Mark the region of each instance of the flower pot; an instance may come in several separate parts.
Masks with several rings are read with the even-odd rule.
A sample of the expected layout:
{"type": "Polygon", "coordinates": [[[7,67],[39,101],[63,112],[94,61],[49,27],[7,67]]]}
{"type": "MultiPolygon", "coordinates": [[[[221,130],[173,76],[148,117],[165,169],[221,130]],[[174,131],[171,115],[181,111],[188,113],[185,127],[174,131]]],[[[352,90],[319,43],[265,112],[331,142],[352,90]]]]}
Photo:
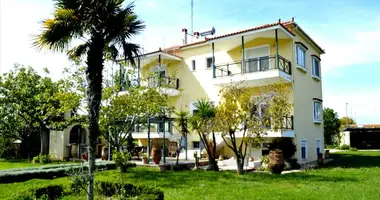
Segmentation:
{"type": "Polygon", "coordinates": [[[151,152],[152,158],[155,164],[159,164],[161,159],[161,154],[162,156],[161,152],[161,149],[156,147],[153,147],[151,152]]]}
{"type": "Polygon", "coordinates": [[[270,169],[273,174],[281,174],[284,169],[285,165],[283,154],[281,150],[271,150],[269,154],[269,163],[268,165],[270,169]]]}
{"type": "Polygon", "coordinates": [[[142,158],[143,164],[148,164],[148,158],[147,157],[144,157],[142,158]]]}

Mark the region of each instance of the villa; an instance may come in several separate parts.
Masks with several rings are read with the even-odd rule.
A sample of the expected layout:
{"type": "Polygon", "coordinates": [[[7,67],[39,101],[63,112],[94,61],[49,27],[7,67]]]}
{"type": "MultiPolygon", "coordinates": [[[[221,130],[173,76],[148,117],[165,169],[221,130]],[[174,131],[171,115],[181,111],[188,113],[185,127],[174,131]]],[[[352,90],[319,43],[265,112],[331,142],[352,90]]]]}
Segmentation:
{"type": "MultiPolygon", "coordinates": [[[[147,53],[142,56],[138,63],[138,77],[142,80],[148,80],[145,84],[159,86],[163,82],[149,77],[152,73],[158,73],[164,83],[160,90],[170,96],[170,102],[178,109],[186,110],[191,114],[196,111],[194,101],[201,98],[206,98],[216,105],[220,100],[218,93],[222,86],[229,84],[236,84],[243,81],[250,87],[258,88],[267,84],[282,83],[290,85],[291,91],[289,98],[292,105],[291,116],[284,117],[284,125],[282,130],[277,132],[269,131],[264,136],[268,139],[261,144],[261,149],[251,150],[248,155],[256,160],[268,153],[267,144],[272,138],[283,137],[291,138],[298,148],[295,156],[302,165],[317,160],[317,154],[324,151],[323,120],[321,62],[320,55],[325,52],[293,19],[291,21],[277,22],[214,37],[214,29],[210,31],[211,35],[202,38],[202,33],[187,33],[187,29],[182,30],[184,37],[184,44],[147,53]],[[187,43],[187,35],[195,35],[198,39],[191,43],[187,43]]],[[[133,136],[138,142],[140,146],[148,146],[148,137],[151,144],[165,142],[166,147],[175,147],[181,138],[175,129],[171,120],[164,120],[152,125],[149,131],[136,130],[133,136]]],[[[188,158],[192,158],[194,152],[201,152],[202,144],[197,134],[190,134],[187,140],[188,158]]],[[[233,153],[224,143],[220,136],[217,139],[217,154],[232,158],[233,153]]],[[[181,150],[180,158],[184,158],[185,151],[181,150]]],[[[185,145],[182,139],[181,146],[185,145]]]]}

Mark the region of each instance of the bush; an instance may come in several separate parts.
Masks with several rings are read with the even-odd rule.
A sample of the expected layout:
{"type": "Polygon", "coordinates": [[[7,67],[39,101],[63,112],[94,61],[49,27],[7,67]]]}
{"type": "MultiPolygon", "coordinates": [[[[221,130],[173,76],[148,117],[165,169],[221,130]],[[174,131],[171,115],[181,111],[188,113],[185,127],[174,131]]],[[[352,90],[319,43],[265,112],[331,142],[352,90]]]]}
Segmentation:
{"type": "Polygon", "coordinates": [[[163,200],[164,198],[164,193],[160,190],[153,188],[145,186],[134,186],[136,185],[122,183],[105,181],[97,181],[95,185],[95,189],[97,193],[106,197],[111,197],[116,195],[119,196],[135,199],[146,199],[163,200]]]}
{"type": "Polygon", "coordinates": [[[266,156],[262,156],[261,160],[262,164],[269,164],[269,159],[268,155],[264,155],[266,156]]]}
{"type": "Polygon", "coordinates": [[[34,157],[33,159],[33,163],[38,164],[47,164],[52,162],[50,155],[44,155],[40,154],[40,155],[34,157]]]}
{"type": "Polygon", "coordinates": [[[326,145],[326,149],[335,149],[339,148],[338,145],[334,144],[328,144],[330,145],[326,145]]]}
{"type": "Polygon", "coordinates": [[[128,152],[118,152],[114,151],[112,157],[113,161],[115,162],[117,167],[119,168],[121,172],[125,172],[128,168],[137,166],[135,164],[130,162],[131,160],[131,154],[128,152]]]}
{"type": "Polygon", "coordinates": [[[296,169],[300,169],[301,167],[301,165],[299,164],[297,159],[293,158],[291,159],[289,159],[285,161],[286,167],[287,170],[296,169]]]}
{"type": "Polygon", "coordinates": [[[22,192],[12,197],[12,199],[17,200],[26,200],[43,199],[54,200],[59,199],[62,195],[63,191],[63,187],[60,185],[48,185],[50,186],[46,186],[35,188],[34,189],[22,192]]]}
{"type": "Polygon", "coordinates": [[[278,149],[282,151],[283,155],[285,160],[292,158],[296,151],[296,146],[293,142],[292,138],[288,138],[284,137],[285,138],[274,138],[270,144],[269,145],[269,150],[273,150],[278,149]]]}
{"type": "Polygon", "coordinates": [[[350,147],[349,150],[352,151],[357,151],[359,150],[355,147],[350,147]]]}
{"type": "MultiPolygon", "coordinates": [[[[74,169],[85,168],[86,170],[89,166],[82,166],[78,165],[76,166],[64,167],[60,168],[44,169],[22,170],[14,171],[10,171],[0,172],[0,183],[6,183],[21,182],[26,181],[32,179],[52,179],[54,178],[68,176],[70,171],[74,169]]],[[[116,167],[115,163],[111,162],[101,162],[96,164],[98,170],[111,169],[115,169],[116,167]]]]}
{"type": "Polygon", "coordinates": [[[338,149],[341,150],[349,150],[350,148],[350,146],[346,144],[341,145],[338,149]]]}

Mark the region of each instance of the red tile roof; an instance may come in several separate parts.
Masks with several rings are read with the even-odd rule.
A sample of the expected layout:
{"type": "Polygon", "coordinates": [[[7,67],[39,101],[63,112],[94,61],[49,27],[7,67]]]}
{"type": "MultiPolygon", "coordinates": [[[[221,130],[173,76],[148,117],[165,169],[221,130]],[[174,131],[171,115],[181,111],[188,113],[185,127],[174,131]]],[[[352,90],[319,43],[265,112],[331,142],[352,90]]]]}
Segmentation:
{"type": "MultiPolygon", "coordinates": [[[[253,28],[243,30],[219,36],[211,37],[209,38],[205,37],[205,40],[195,42],[183,45],[178,45],[166,48],[162,50],[162,52],[167,53],[171,55],[176,56],[174,53],[175,51],[186,47],[193,46],[205,43],[208,41],[217,39],[231,36],[252,31],[258,30],[275,26],[279,25],[281,26],[290,33],[290,34],[295,35],[291,30],[290,26],[292,25],[296,25],[297,24],[293,20],[282,22],[279,20],[278,22],[255,27],[253,28]]],[[[308,35],[301,30],[304,34],[307,37],[323,52],[325,51],[317,45],[308,35]]],[[[159,52],[161,49],[159,51],[151,52],[143,55],[147,55],[159,52]]]]}

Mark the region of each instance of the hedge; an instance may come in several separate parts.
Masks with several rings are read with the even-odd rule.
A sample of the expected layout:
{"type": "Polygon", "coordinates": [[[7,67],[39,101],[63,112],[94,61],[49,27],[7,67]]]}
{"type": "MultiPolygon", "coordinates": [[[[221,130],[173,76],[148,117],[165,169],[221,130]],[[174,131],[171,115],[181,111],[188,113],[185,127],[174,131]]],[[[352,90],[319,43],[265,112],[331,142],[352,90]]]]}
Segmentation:
{"type": "Polygon", "coordinates": [[[163,200],[164,198],[164,194],[161,190],[145,186],[138,186],[126,183],[122,183],[106,181],[96,181],[95,186],[95,190],[96,190],[98,194],[108,197],[111,197],[115,195],[122,196],[128,198],[134,199],[163,200]]]}
{"type": "Polygon", "coordinates": [[[44,197],[50,200],[55,200],[60,199],[63,193],[63,187],[60,185],[50,185],[48,186],[43,186],[35,188],[31,190],[28,190],[15,195],[10,198],[10,199],[17,200],[31,200],[38,199],[42,197],[44,197]]]}
{"type": "MultiPolygon", "coordinates": [[[[68,176],[69,171],[75,169],[79,169],[83,167],[86,169],[89,167],[86,165],[80,166],[82,165],[77,165],[75,166],[50,168],[46,169],[38,169],[28,170],[20,171],[22,170],[14,171],[9,171],[5,173],[0,173],[0,183],[6,183],[21,182],[26,181],[32,179],[52,179],[60,177],[68,176]]],[[[98,170],[101,170],[116,169],[116,167],[115,163],[111,162],[97,162],[96,165],[98,170]]]]}

